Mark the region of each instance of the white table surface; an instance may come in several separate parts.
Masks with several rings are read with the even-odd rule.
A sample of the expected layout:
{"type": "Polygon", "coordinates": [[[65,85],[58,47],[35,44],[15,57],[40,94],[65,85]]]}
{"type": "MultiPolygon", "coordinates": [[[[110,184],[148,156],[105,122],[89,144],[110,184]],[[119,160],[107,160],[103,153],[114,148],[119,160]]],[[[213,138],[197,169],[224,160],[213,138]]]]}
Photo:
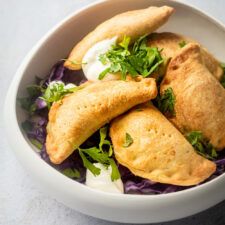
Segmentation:
{"type": "MultiPolygon", "coordinates": [[[[86,216],[72,210],[49,197],[37,187],[33,181],[22,168],[10,150],[4,136],[3,123],[2,115],[1,114],[0,127],[0,225],[82,225],[105,225],[116,224],[86,216]]],[[[17,68],[25,55],[29,50],[50,28],[67,15],[77,9],[95,0],[19,0],[0,0],[0,97],[0,105],[2,109],[7,89],[14,75],[17,68]]],[[[161,224],[168,225],[225,225],[225,202],[224,202],[204,212],[182,220],[161,224]]],[[[225,23],[225,0],[185,0],[185,2],[195,5],[204,10],[218,19],[225,23]]]]}

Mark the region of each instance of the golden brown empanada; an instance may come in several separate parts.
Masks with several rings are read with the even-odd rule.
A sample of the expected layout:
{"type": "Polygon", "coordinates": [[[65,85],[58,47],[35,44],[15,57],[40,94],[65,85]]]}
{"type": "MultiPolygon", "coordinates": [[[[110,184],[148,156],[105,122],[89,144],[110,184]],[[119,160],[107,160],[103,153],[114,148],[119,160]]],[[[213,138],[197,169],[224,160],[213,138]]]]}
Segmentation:
{"type": "Polygon", "coordinates": [[[216,164],[208,160],[197,154],[191,145],[183,136],[155,107],[150,104],[144,104],[134,108],[125,114],[112,121],[110,129],[110,134],[114,148],[115,156],[119,163],[125,166],[134,174],[141,177],[149,179],[156,182],[185,186],[196,185],[208,178],[216,170],[216,164]],[[126,132],[130,135],[134,142],[127,147],[124,147],[126,132]]]}
{"type": "Polygon", "coordinates": [[[76,44],[69,56],[68,60],[63,64],[68,68],[73,70],[77,70],[81,69],[81,65],[72,64],[71,61],[75,61],[81,63],[84,56],[88,49],[98,42],[103,40],[112,38],[116,36],[118,37],[118,41],[121,41],[125,35],[131,37],[132,41],[133,41],[143,35],[151,33],[157,29],[165,23],[173,12],[173,8],[166,6],[161,7],[150,7],[145,9],[130,11],[117,15],[99,25],[96,29],[83,38],[78,44],[76,44]]]}
{"type": "MultiPolygon", "coordinates": [[[[168,32],[164,32],[162,33],[154,33],[150,35],[148,40],[148,44],[153,47],[157,47],[160,49],[162,49],[161,54],[164,58],[171,58],[175,56],[180,50],[181,48],[179,44],[183,42],[188,43],[194,43],[198,44],[196,41],[182,35],[168,32]]],[[[201,46],[201,49],[200,47],[203,62],[210,72],[219,80],[220,80],[223,74],[223,70],[221,67],[219,62],[214,57],[214,56],[209,53],[205,48],[201,46]]]]}
{"type": "Polygon", "coordinates": [[[198,44],[189,43],[179,51],[177,55],[173,57],[168,66],[166,74],[160,88],[161,95],[167,88],[171,87],[176,98],[175,109],[176,115],[170,119],[182,133],[189,131],[201,131],[205,137],[209,140],[213,146],[219,150],[225,147],[225,90],[222,86],[209,71],[205,66],[203,62],[200,47],[198,44]]]}
{"type": "Polygon", "coordinates": [[[136,81],[104,81],[95,83],[91,83],[84,88],[76,92],[65,97],[60,101],[53,104],[49,113],[49,121],[47,127],[47,133],[46,148],[50,158],[53,163],[58,164],[64,160],[89,137],[100,128],[114,118],[136,105],[147,101],[156,97],[157,91],[155,80],[151,78],[146,79],[142,79],[138,82],[136,81]]]}

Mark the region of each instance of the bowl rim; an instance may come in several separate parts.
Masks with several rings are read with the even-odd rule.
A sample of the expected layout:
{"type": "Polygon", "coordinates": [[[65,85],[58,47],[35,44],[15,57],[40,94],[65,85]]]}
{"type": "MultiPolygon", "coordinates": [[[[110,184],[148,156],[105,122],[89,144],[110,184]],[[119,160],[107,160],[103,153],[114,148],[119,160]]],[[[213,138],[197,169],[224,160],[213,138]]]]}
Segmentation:
{"type": "MultiPolygon", "coordinates": [[[[49,38],[63,26],[71,20],[82,12],[96,6],[108,1],[110,0],[99,0],[81,8],[70,14],[63,19],[54,26],[39,40],[25,57],[14,76],[8,91],[5,99],[4,110],[4,118],[6,134],[8,140],[11,147],[20,159],[19,151],[14,149],[13,144],[17,144],[27,149],[32,149],[23,135],[17,120],[16,107],[16,100],[19,86],[25,70],[29,64],[36,53],[49,38]],[[17,137],[16,141],[11,139],[12,132],[17,137]]],[[[44,176],[46,181],[49,183],[48,179],[52,175],[56,177],[58,181],[61,181],[65,183],[65,185],[72,186],[79,190],[88,195],[89,200],[93,200],[97,199],[99,202],[98,196],[104,197],[104,201],[107,201],[107,199],[118,201],[118,200],[124,200],[135,201],[137,204],[137,200],[147,202],[151,199],[158,200],[172,199],[176,198],[180,196],[184,197],[186,194],[186,197],[193,195],[197,195],[204,190],[205,191],[210,191],[213,187],[223,185],[225,184],[225,173],[212,180],[200,185],[184,190],[172,193],[152,195],[117,194],[104,192],[94,189],[90,188],[71,179],[62,174],[48,164],[37,155],[33,149],[31,151],[27,151],[26,154],[28,153],[30,158],[34,161],[38,161],[43,168],[39,172],[44,176]]],[[[175,3],[188,8],[198,14],[199,14],[212,22],[217,26],[225,30],[224,26],[221,22],[210,15],[203,10],[201,10],[196,7],[178,0],[169,0],[168,3],[175,3]]],[[[120,0],[113,0],[116,1],[120,0]]]]}

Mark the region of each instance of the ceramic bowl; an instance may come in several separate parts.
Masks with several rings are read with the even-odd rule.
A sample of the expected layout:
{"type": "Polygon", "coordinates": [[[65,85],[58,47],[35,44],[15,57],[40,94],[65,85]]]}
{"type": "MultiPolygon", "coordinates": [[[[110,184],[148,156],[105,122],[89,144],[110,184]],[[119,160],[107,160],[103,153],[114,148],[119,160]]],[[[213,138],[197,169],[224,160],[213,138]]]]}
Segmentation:
{"type": "Polygon", "coordinates": [[[218,59],[225,60],[225,30],[223,25],[211,17],[193,7],[184,4],[177,1],[161,0],[114,0],[112,1],[99,1],[80,10],[73,13],[56,26],[42,38],[26,57],[15,75],[8,92],[5,107],[6,132],[12,149],[21,163],[30,174],[44,190],[60,202],[76,210],[89,215],[107,220],[120,222],[133,223],[139,223],[162,222],[182,218],[196,213],[206,209],[216,204],[225,199],[225,174],[209,182],[194,188],[175,193],[158,195],[153,196],[147,195],[124,195],[104,193],[87,187],[68,178],[57,171],[42,160],[31,145],[22,131],[20,125],[25,118],[25,114],[16,103],[17,96],[24,96],[26,86],[34,82],[35,75],[40,75],[47,74],[52,65],[60,59],[67,56],[74,44],[101,22],[114,15],[129,10],[143,8],[153,5],[156,6],[168,5],[174,7],[176,11],[167,24],[160,28],[160,31],[167,31],[179,33],[190,36],[197,40],[209,49],[218,59]]]}

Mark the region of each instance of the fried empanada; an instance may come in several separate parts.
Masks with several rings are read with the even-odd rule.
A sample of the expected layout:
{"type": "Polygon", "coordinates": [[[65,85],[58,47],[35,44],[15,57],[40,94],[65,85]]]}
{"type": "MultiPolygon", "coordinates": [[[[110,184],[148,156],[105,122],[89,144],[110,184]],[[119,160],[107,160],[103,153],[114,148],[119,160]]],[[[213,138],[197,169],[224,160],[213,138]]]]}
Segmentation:
{"type": "Polygon", "coordinates": [[[163,94],[165,90],[171,87],[176,98],[175,107],[175,116],[170,119],[181,132],[197,131],[201,131],[205,137],[209,140],[212,145],[219,150],[225,148],[225,90],[219,82],[209,71],[205,66],[202,58],[200,46],[197,44],[190,43],[180,50],[177,55],[173,57],[168,66],[166,74],[161,84],[160,92],[163,94]]]}
{"type": "MultiPolygon", "coordinates": [[[[153,47],[157,47],[160,49],[162,49],[161,54],[163,57],[168,59],[173,57],[181,50],[180,43],[181,45],[183,41],[185,43],[183,44],[190,43],[194,43],[198,44],[196,41],[182,35],[168,32],[165,32],[161,33],[154,33],[150,35],[148,41],[148,45],[153,47]]],[[[203,62],[210,72],[219,80],[220,80],[223,74],[223,70],[220,65],[220,64],[217,59],[215,59],[213,55],[211,55],[202,45],[201,48],[200,47],[203,62]]]]}
{"type": "Polygon", "coordinates": [[[147,79],[142,79],[139,81],[104,81],[95,83],[91,83],[80,90],[65,97],[60,101],[53,104],[49,113],[49,121],[47,127],[47,137],[46,144],[47,152],[52,162],[56,164],[60,164],[64,160],[89,137],[100,128],[114,118],[136,105],[147,101],[156,97],[157,93],[156,83],[154,79],[149,78],[147,79]]]}
{"type": "Polygon", "coordinates": [[[77,70],[81,69],[81,65],[72,63],[72,60],[76,62],[81,63],[84,56],[88,49],[89,49],[96,43],[106,39],[110,39],[116,36],[118,37],[118,41],[122,41],[122,40],[125,35],[131,37],[132,42],[143,35],[151,33],[157,29],[165,23],[173,12],[174,10],[173,8],[166,6],[161,7],[150,7],[145,9],[130,11],[117,15],[99,25],[96,29],[83,38],[78,44],[76,44],[69,56],[68,60],[63,64],[68,68],[73,70],[77,70]]]}
{"type": "Polygon", "coordinates": [[[134,108],[125,114],[112,121],[110,129],[110,134],[114,149],[115,156],[119,163],[125,166],[134,174],[141,177],[149,179],[156,182],[185,186],[189,186],[198,184],[206,179],[215,172],[216,164],[208,160],[197,154],[191,145],[183,136],[155,107],[150,104],[144,104],[134,108]],[[132,139],[132,143],[129,146],[125,145],[126,141],[126,134],[129,134],[132,139]]]}

